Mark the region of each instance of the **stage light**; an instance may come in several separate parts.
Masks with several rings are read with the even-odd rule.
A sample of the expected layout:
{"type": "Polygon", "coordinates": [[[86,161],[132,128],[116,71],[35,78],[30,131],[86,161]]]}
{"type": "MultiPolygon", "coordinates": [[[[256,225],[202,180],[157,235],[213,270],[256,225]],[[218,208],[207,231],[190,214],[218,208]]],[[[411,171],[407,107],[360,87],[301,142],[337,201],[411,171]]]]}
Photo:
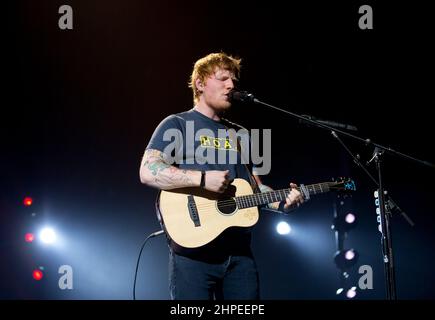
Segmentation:
{"type": "Polygon", "coordinates": [[[24,237],[26,242],[33,242],[34,240],[34,234],[32,233],[26,233],[24,237]]]}
{"type": "Polygon", "coordinates": [[[291,232],[291,228],[289,224],[287,222],[281,221],[283,222],[279,222],[276,227],[276,232],[277,230],[278,234],[283,235],[289,234],[291,232]]]}
{"type": "Polygon", "coordinates": [[[355,255],[355,252],[353,250],[349,250],[345,252],[345,259],[350,260],[354,259],[355,255]]]}
{"type": "Polygon", "coordinates": [[[56,240],[56,234],[54,230],[52,228],[46,227],[41,230],[39,234],[39,237],[42,242],[48,244],[53,244],[56,240]]]}
{"type": "Polygon", "coordinates": [[[356,218],[354,214],[350,213],[348,213],[345,217],[345,221],[350,224],[355,222],[356,218]]]}
{"type": "Polygon", "coordinates": [[[334,260],[336,264],[339,269],[344,270],[350,268],[354,265],[355,265],[359,257],[359,253],[355,250],[354,249],[350,249],[350,250],[337,251],[334,257],[334,260]]]}
{"type": "Polygon", "coordinates": [[[336,294],[337,296],[344,295],[346,295],[342,297],[345,298],[351,299],[355,298],[356,294],[357,294],[357,290],[356,286],[353,286],[350,288],[347,286],[344,287],[340,287],[342,288],[337,289],[336,294]]]}
{"type": "Polygon", "coordinates": [[[33,202],[33,199],[30,197],[25,197],[23,201],[24,206],[31,206],[33,202]]]}
{"type": "Polygon", "coordinates": [[[330,229],[332,229],[339,232],[347,232],[351,229],[355,227],[357,223],[357,220],[355,214],[351,213],[347,213],[346,215],[341,215],[338,217],[334,218],[333,224],[330,229]]]}
{"type": "Polygon", "coordinates": [[[353,287],[349,289],[346,293],[346,297],[350,299],[354,298],[356,295],[356,287],[353,287]]]}
{"type": "Polygon", "coordinates": [[[43,273],[42,271],[37,269],[38,270],[34,270],[32,274],[33,278],[38,281],[42,279],[43,277],[43,273]]]}

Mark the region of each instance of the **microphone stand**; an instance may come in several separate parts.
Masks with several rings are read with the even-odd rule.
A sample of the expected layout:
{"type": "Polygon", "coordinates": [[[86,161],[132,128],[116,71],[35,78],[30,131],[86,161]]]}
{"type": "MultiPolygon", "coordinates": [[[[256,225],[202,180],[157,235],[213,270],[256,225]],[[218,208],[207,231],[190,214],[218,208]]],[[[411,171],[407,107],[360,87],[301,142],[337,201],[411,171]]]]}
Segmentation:
{"type": "MultiPolygon", "coordinates": [[[[365,172],[378,188],[379,188],[379,183],[376,179],[359,160],[359,155],[355,156],[352,152],[344,143],[340,138],[335,132],[334,130],[331,130],[331,133],[334,138],[339,142],[352,158],[355,164],[365,172]]],[[[411,219],[393,200],[391,196],[389,196],[386,205],[387,206],[391,209],[395,208],[412,227],[415,225],[413,221],[411,219]]],[[[375,156],[374,155],[373,158],[368,162],[366,163],[369,164],[374,158],[375,160],[375,156]]]]}
{"type": "MultiPolygon", "coordinates": [[[[261,101],[257,99],[251,94],[244,92],[240,93],[236,93],[232,96],[242,102],[247,101],[263,105],[287,114],[298,119],[312,124],[318,127],[331,131],[334,137],[338,138],[337,132],[343,135],[364,143],[367,146],[374,146],[375,150],[373,158],[375,161],[378,174],[378,181],[357,161],[356,163],[367,172],[372,180],[378,185],[378,189],[376,193],[379,206],[377,213],[380,218],[380,227],[383,256],[386,285],[386,295],[388,300],[396,300],[396,291],[394,267],[392,242],[389,217],[390,213],[389,206],[385,206],[385,196],[382,175],[382,155],[386,152],[430,167],[435,169],[435,165],[429,162],[421,160],[373,142],[369,139],[365,139],[341,130],[333,128],[327,125],[291,112],[261,101]]],[[[339,138],[338,140],[352,156],[355,162],[356,158],[339,138]]],[[[408,217],[407,221],[413,224],[408,217]]],[[[405,217],[405,213],[401,214],[405,217]]],[[[400,209],[396,204],[395,206],[400,209]]]]}
{"type": "Polygon", "coordinates": [[[383,152],[376,148],[373,156],[369,163],[373,160],[375,160],[379,178],[379,182],[375,179],[363,164],[359,161],[358,157],[353,154],[336,133],[332,129],[331,133],[333,137],[339,141],[339,142],[350,155],[353,159],[355,164],[365,172],[375,184],[378,188],[375,194],[375,202],[377,205],[377,214],[380,220],[381,241],[384,265],[385,281],[387,299],[392,300],[396,300],[395,274],[392,244],[392,239],[390,231],[390,221],[391,213],[390,209],[396,207],[408,223],[412,226],[414,226],[413,222],[395,203],[390,196],[389,199],[385,200],[385,196],[387,192],[383,190],[381,171],[381,156],[383,152]]]}
{"type": "MultiPolygon", "coordinates": [[[[260,104],[288,114],[303,121],[308,122],[324,129],[331,130],[352,138],[359,141],[364,143],[367,146],[372,146],[377,147],[391,154],[399,156],[405,159],[414,161],[423,165],[425,165],[435,169],[435,164],[425,161],[416,158],[402,153],[397,151],[393,149],[373,142],[369,139],[365,139],[341,130],[333,128],[329,126],[308,118],[277,107],[261,101],[252,96],[248,99],[256,104],[260,104]]],[[[249,101],[246,98],[245,101],[249,101]]]]}

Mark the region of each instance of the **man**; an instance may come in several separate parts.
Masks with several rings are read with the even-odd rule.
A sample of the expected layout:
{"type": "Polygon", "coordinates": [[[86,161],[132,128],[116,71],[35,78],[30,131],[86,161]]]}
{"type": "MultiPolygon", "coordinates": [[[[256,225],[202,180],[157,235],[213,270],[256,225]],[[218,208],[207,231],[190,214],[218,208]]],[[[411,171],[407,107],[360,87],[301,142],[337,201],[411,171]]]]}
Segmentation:
{"type": "MultiPolygon", "coordinates": [[[[242,178],[257,185],[262,192],[272,190],[261,183],[261,179],[256,174],[252,175],[251,168],[241,161],[240,149],[234,138],[228,137],[223,140],[216,140],[219,130],[228,132],[232,129],[236,130],[241,128],[222,117],[226,110],[231,107],[231,100],[229,96],[240,73],[240,61],[223,53],[212,53],[200,59],[195,63],[190,82],[194,98],[194,106],[191,110],[170,116],[163,120],[156,129],[146,149],[141,163],[140,172],[141,182],[149,186],[164,190],[186,187],[202,187],[209,191],[223,194],[234,178],[242,178]],[[208,160],[220,158],[228,160],[230,154],[237,156],[237,163],[227,161],[223,163],[208,160]],[[213,134],[201,134],[193,141],[185,141],[191,132],[210,132],[213,134]],[[170,142],[168,136],[175,137],[170,142]]],[[[222,232],[216,239],[205,245],[197,248],[184,248],[169,239],[170,249],[170,293],[172,299],[220,299],[235,300],[259,298],[259,288],[257,268],[250,248],[251,228],[231,227],[222,232]]],[[[292,189],[285,202],[271,204],[272,208],[287,211],[302,204],[304,200],[296,185],[291,183],[292,189]]]]}

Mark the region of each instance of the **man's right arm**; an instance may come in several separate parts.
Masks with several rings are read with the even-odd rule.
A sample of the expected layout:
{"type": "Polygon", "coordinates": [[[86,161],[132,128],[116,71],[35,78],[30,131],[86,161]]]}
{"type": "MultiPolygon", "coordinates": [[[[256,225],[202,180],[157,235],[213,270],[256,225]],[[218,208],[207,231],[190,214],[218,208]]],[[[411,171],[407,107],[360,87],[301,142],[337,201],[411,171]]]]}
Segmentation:
{"type": "Polygon", "coordinates": [[[142,160],[140,170],[140,179],[142,183],[156,188],[165,190],[170,189],[187,187],[200,186],[201,175],[201,171],[183,170],[178,168],[167,163],[164,159],[163,153],[161,151],[153,149],[146,149],[142,160]]]}
{"type": "MultiPolygon", "coordinates": [[[[139,173],[141,182],[152,187],[164,190],[187,187],[199,187],[201,180],[201,171],[189,170],[180,169],[167,163],[164,159],[164,155],[161,151],[154,149],[146,149],[142,159],[139,173]]],[[[223,192],[229,183],[228,171],[221,171],[214,170],[206,172],[205,187],[208,190],[216,192],[223,192]]]]}

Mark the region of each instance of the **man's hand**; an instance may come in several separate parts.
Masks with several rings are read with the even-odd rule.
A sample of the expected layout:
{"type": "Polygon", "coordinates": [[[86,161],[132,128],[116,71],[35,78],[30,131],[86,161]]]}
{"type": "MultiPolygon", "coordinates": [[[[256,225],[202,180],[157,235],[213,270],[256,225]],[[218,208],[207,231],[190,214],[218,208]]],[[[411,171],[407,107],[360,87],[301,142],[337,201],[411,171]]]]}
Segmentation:
{"type": "Polygon", "coordinates": [[[284,206],[284,210],[290,210],[296,207],[299,207],[304,201],[304,199],[301,193],[296,189],[297,185],[293,183],[290,183],[291,191],[286,198],[286,202],[284,206]]]}
{"type": "Polygon", "coordinates": [[[222,171],[216,170],[209,170],[211,171],[206,171],[205,176],[205,189],[215,192],[222,193],[226,190],[228,186],[231,182],[229,178],[229,170],[222,171]]]}

